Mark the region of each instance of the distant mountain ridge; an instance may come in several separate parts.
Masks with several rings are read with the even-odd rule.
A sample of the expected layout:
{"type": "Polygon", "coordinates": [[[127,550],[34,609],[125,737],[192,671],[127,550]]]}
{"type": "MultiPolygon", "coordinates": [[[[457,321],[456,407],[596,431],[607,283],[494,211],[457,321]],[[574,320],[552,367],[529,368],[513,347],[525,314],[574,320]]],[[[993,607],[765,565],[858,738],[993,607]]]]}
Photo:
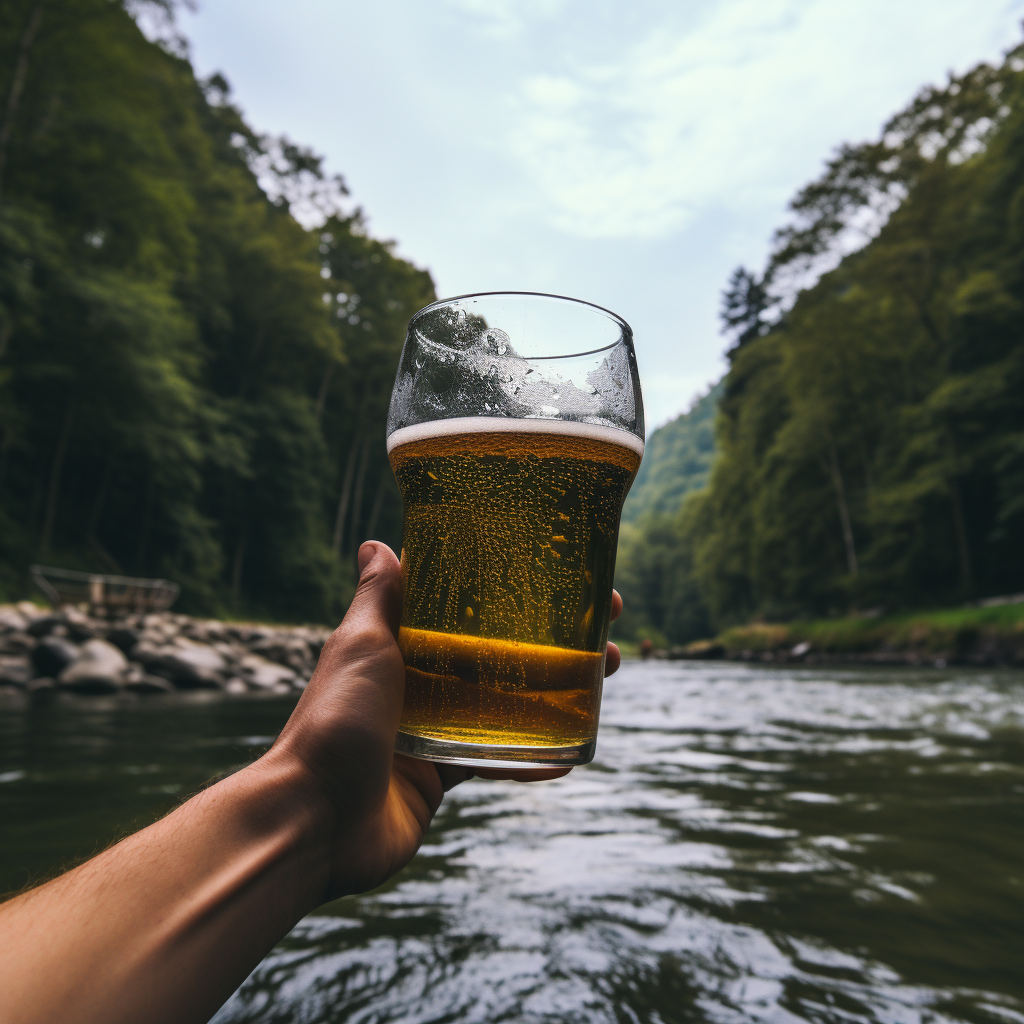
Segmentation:
{"type": "Polygon", "coordinates": [[[685,413],[656,430],[648,439],[642,464],[624,507],[622,517],[624,522],[635,523],[650,514],[671,514],[678,510],[685,495],[706,485],[716,453],[714,428],[717,408],[724,389],[724,380],[718,382],[685,413]]]}

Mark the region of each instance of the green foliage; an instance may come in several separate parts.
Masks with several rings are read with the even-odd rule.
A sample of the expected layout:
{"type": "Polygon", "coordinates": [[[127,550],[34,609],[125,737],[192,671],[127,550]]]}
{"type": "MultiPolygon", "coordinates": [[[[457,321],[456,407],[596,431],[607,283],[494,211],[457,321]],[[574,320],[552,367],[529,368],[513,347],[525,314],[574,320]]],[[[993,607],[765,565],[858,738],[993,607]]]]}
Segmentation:
{"type": "Polygon", "coordinates": [[[398,545],[401,515],[382,445],[386,404],[408,314],[435,297],[429,275],[394,256],[390,245],[368,238],[359,215],[341,213],[342,182],[325,179],[317,156],[286,140],[261,138],[246,125],[219,75],[201,84],[171,38],[164,46],[146,40],[125,8],[107,0],[59,0],[44,6],[17,0],[0,11],[0,339],[0,592],[15,597],[27,592],[26,566],[36,560],[89,569],[167,576],[183,584],[182,609],[322,620],[338,617],[351,593],[353,549],[372,532],[398,545]],[[310,231],[292,218],[294,207],[327,223],[310,231]]]}
{"type": "MultiPolygon", "coordinates": [[[[920,608],[1024,589],[1024,125],[1024,47],[1017,48],[996,68],[984,64],[938,88],[928,88],[888,123],[879,141],[841,148],[822,176],[793,199],[794,223],[779,232],[763,276],[737,270],[723,296],[723,322],[735,341],[719,407],[716,458],[708,486],[688,499],[672,525],[676,540],[666,540],[666,522],[648,524],[649,536],[626,535],[620,577],[634,594],[661,595],[684,586],[675,574],[690,574],[689,585],[716,630],[755,618],[777,620],[845,613],[858,607],[920,608]]],[[[652,619],[671,641],[683,641],[649,596],[652,619]]]]}
{"type": "Polygon", "coordinates": [[[625,504],[622,515],[624,522],[635,523],[647,516],[676,512],[684,495],[706,486],[715,454],[715,416],[724,386],[721,382],[695,401],[691,409],[653,432],[647,442],[642,463],[625,504]]]}
{"type": "Polygon", "coordinates": [[[705,487],[715,456],[714,426],[716,410],[724,387],[720,382],[697,400],[689,411],[654,432],[649,438],[641,467],[624,507],[617,559],[616,585],[624,599],[624,614],[613,627],[613,636],[619,639],[649,639],[658,647],[707,635],[710,628],[706,607],[695,586],[691,545],[685,540],[678,511],[684,497],[705,487]]]}
{"type": "MultiPolygon", "coordinates": [[[[623,634],[653,625],[674,643],[693,637],[678,621],[694,624],[705,613],[709,633],[757,618],[771,622],[821,614],[840,615],[859,606],[923,607],[1024,590],[1024,101],[1024,47],[1017,47],[998,68],[982,65],[939,88],[927,88],[887,125],[880,141],[845,146],[793,201],[794,222],[778,232],[763,275],[739,268],[723,294],[723,324],[735,341],[719,404],[716,458],[708,486],[624,533],[618,579],[638,609],[623,634]]],[[[750,650],[776,633],[776,627],[758,626],[745,642],[750,650]]],[[[649,476],[672,475],[671,461],[660,452],[649,476]]]]}
{"type": "Polygon", "coordinates": [[[924,654],[959,654],[987,645],[996,648],[1009,644],[1015,649],[1024,644],[1024,602],[987,608],[950,609],[882,617],[855,617],[777,624],[758,623],[726,629],[718,636],[718,643],[729,653],[748,651],[755,653],[788,650],[800,643],[807,643],[817,652],[841,654],[890,651],[895,652],[915,651],[924,654]]]}

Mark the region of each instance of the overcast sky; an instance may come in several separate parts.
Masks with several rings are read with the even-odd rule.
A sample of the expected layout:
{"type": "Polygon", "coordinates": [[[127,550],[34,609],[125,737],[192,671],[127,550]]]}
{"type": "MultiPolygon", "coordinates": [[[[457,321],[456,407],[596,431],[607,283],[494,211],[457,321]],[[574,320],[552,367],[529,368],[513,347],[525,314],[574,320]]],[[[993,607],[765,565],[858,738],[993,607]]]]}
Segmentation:
{"type": "Polygon", "coordinates": [[[313,146],[346,181],[376,236],[396,239],[401,254],[432,271],[440,296],[501,289],[546,291],[584,298],[617,312],[633,325],[650,430],[675,415],[724,370],[717,317],[720,289],[736,264],[761,269],[772,230],[784,222],[787,199],[816,174],[835,145],[877,136],[882,123],[925,84],[998,55],[1021,38],[1022,0],[390,0],[201,0],[198,11],[180,18],[198,73],[224,72],[252,126],[313,146]]]}

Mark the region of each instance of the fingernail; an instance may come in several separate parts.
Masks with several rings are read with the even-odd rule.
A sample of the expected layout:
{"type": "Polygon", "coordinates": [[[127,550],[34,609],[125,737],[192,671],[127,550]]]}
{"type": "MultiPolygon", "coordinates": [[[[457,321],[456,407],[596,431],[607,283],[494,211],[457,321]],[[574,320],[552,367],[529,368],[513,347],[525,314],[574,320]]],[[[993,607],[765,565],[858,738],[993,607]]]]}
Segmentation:
{"type": "Polygon", "coordinates": [[[367,566],[373,559],[375,552],[375,545],[371,542],[364,542],[360,547],[357,556],[357,563],[360,575],[364,572],[367,566]]]}

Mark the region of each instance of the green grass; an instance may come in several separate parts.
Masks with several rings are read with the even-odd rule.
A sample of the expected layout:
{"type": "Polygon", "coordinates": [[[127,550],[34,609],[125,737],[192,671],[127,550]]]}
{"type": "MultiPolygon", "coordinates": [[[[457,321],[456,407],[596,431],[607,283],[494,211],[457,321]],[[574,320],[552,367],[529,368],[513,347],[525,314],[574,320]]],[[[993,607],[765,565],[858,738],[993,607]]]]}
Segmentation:
{"type": "Polygon", "coordinates": [[[873,651],[918,651],[924,653],[965,652],[986,644],[1024,646],[1024,602],[985,608],[955,608],[871,618],[855,618],[803,621],[786,624],[757,623],[725,630],[716,640],[728,651],[778,651],[807,641],[817,651],[840,653],[859,653],[873,651]]]}

